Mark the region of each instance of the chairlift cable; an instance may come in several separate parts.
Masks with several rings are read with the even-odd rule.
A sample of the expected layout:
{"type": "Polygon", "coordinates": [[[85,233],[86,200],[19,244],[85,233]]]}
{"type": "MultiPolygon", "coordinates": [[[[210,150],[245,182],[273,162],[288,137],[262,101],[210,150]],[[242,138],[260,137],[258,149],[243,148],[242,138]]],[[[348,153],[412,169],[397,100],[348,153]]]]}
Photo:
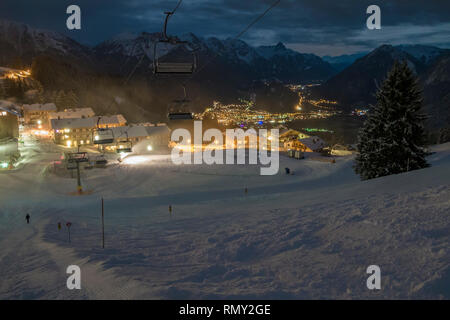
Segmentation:
{"type": "MultiPolygon", "coordinates": [[[[260,20],[270,11],[275,7],[281,2],[281,0],[277,0],[269,6],[264,12],[257,17],[249,24],[239,33],[232,39],[236,40],[241,37],[254,25],[260,20]]],[[[187,85],[185,84],[189,81],[197,74],[201,71],[219,55],[219,52],[218,52],[212,57],[204,64],[193,73],[189,78],[184,81],[182,85],[187,85]]]]}
{"type": "Polygon", "coordinates": [[[138,67],[139,66],[146,55],[144,54],[143,54],[138,62],[135,66],[134,68],[124,82],[123,85],[126,85],[131,78],[134,74],[138,67]]]}
{"type": "MultiPolygon", "coordinates": [[[[143,54],[135,66],[129,74],[125,80],[122,84],[122,86],[128,85],[127,84],[128,82],[134,74],[138,67],[141,63],[143,59],[146,55],[145,50],[143,54]]],[[[114,100],[111,102],[110,102],[106,109],[109,109],[114,102],[114,100]]],[[[135,45],[133,48],[133,52],[135,47],[135,45]]],[[[98,127],[98,122],[97,125],[98,127]]]]}
{"type": "Polygon", "coordinates": [[[120,69],[121,72],[124,66],[125,67],[127,64],[130,58],[131,57],[132,57],[135,51],[136,46],[138,42],[136,40],[133,46],[131,51],[127,57],[127,58],[123,64],[122,65],[120,69]]]}
{"type": "Polygon", "coordinates": [[[183,0],[179,0],[176,6],[171,12],[173,14],[174,14],[181,4],[183,0]]]}

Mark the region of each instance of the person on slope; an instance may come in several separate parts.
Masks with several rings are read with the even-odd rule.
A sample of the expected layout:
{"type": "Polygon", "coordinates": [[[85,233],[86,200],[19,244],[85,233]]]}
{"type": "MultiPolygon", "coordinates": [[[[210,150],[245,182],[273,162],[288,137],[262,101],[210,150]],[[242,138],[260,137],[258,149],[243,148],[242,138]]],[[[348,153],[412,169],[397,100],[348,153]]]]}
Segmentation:
{"type": "Polygon", "coordinates": [[[28,213],[25,218],[27,222],[28,225],[30,220],[30,216],[28,213]]]}

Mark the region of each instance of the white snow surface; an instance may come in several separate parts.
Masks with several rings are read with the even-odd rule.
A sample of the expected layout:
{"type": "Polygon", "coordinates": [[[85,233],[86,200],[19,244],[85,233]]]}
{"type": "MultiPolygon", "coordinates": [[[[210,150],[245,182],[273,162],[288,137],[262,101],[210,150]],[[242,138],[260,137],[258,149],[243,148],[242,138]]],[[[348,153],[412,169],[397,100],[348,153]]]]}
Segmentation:
{"type": "Polygon", "coordinates": [[[129,155],[121,164],[113,163],[105,169],[93,169],[82,173],[82,184],[89,195],[73,196],[76,180],[52,174],[48,168],[52,161],[58,159],[63,149],[48,143],[27,140],[21,150],[23,159],[16,170],[0,172],[0,275],[0,299],[227,299],[231,298],[282,299],[373,299],[450,298],[450,187],[450,143],[433,147],[434,154],[429,156],[430,168],[362,182],[352,171],[353,156],[336,158],[336,164],[314,161],[314,156],[298,161],[280,155],[280,172],[274,176],[260,176],[258,165],[173,165],[168,155],[129,155]],[[66,268],[70,265],[79,265],[82,273],[82,290],[68,290],[66,268]],[[381,267],[381,290],[368,290],[366,286],[366,268],[374,264],[381,267]],[[101,246],[101,196],[105,202],[105,250],[101,246]],[[68,220],[72,223],[70,244],[65,224],[68,220]],[[284,175],[284,167],[289,167],[294,175],[284,175]],[[28,226],[24,218],[28,212],[32,218],[28,226]],[[63,229],[58,231],[57,222],[63,223],[63,229]],[[168,205],[174,209],[170,215],[168,205]]]}

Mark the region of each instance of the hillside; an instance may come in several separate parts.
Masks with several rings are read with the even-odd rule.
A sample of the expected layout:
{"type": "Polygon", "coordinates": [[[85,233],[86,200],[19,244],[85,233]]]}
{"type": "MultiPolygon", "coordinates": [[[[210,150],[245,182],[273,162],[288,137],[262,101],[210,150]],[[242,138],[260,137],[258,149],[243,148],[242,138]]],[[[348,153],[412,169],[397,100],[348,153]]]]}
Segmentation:
{"type": "Polygon", "coordinates": [[[356,107],[365,107],[376,102],[375,93],[396,60],[406,60],[409,66],[418,77],[424,92],[424,99],[425,111],[431,116],[428,123],[430,128],[434,128],[449,125],[450,107],[448,100],[449,55],[449,50],[426,46],[399,46],[383,45],[357,60],[345,69],[325,82],[322,86],[314,88],[313,94],[318,97],[324,97],[338,101],[344,110],[349,111],[356,107]]]}
{"type": "Polygon", "coordinates": [[[450,127],[450,53],[443,55],[436,59],[421,77],[422,83],[425,89],[424,93],[426,104],[426,109],[429,114],[430,115],[434,125],[441,127],[445,126],[450,127]]]}
{"type": "Polygon", "coordinates": [[[25,67],[30,67],[34,58],[40,55],[47,55],[63,57],[76,63],[80,63],[92,67],[96,64],[93,59],[90,48],[80,44],[68,37],[56,32],[34,29],[25,24],[0,19],[0,65],[22,69],[25,67]]]}
{"type": "Polygon", "coordinates": [[[343,70],[349,66],[353,63],[358,59],[366,55],[367,55],[367,51],[362,53],[358,53],[345,55],[335,56],[323,56],[322,59],[327,62],[334,68],[339,72],[343,70]]]}
{"type": "Polygon", "coordinates": [[[327,81],[317,89],[321,95],[338,100],[342,104],[350,107],[353,105],[365,105],[375,102],[375,94],[377,86],[381,83],[396,60],[404,60],[408,61],[408,65],[417,73],[421,73],[425,67],[420,61],[407,53],[397,49],[390,45],[383,45],[363,57],[358,59],[352,64],[341,72],[327,81]]]}
{"type": "Polygon", "coordinates": [[[312,156],[300,161],[280,156],[280,173],[273,176],[259,176],[259,165],[172,165],[169,155],[130,155],[120,165],[113,163],[106,169],[94,169],[82,175],[82,184],[93,194],[75,198],[68,194],[75,189],[75,180],[53,175],[46,168],[61,155],[56,147],[27,140],[22,150],[24,165],[19,169],[2,175],[0,221],[0,271],[3,276],[0,286],[0,299],[244,299],[410,299],[449,298],[450,199],[450,144],[433,146],[434,154],[429,157],[431,168],[361,182],[352,169],[352,157],[337,158],[335,164],[314,161],[312,156]],[[83,290],[67,290],[65,270],[70,263],[82,268],[83,290]],[[380,265],[382,290],[371,291],[366,288],[366,267],[373,264],[380,265]],[[105,249],[101,249],[100,197],[105,198],[105,249]],[[57,222],[72,222],[70,244],[65,229],[58,231],[57,222]],[[31,213],[31,225],[26,225],[23,218],[26,213],[31,213]],[[284,175],[283,167],[290,167],[295,175],[284,175]],[[169,214],[167,205],[172,205],[173,211],[169,214]]]}

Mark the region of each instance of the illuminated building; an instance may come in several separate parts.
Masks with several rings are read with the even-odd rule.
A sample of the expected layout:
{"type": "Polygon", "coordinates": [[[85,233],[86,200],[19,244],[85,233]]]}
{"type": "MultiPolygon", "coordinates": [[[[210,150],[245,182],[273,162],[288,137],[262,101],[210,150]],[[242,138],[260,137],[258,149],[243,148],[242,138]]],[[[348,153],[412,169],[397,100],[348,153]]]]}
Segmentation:
{"type": "Polygon", "coordinates": [[[92,108],[73,108],[71,109],[65,109],[64,111],[56,112],[50,114],[50,119],[60,119],[79,118],[87,118],[96,116],[92,108]]]}
{"type": "Polygon", "coordinates": [[[112,116],[83,118],[63,119],[51,119],[51,130],[53,130],[55,143],[76,148],[79,145],[87,145],[92,144],[92,135],[95,128],[97,128],[97,121],[100,128],[114,128],[126,125],[126,119],[121,115],[116,115],[112,116]]]}
{"type": "Polygon", "coordinates": [[[56,105],[53,103],[47,103],[45,104],[32,104],[30,105],[26,104],[22,106],[24,119],[24,123],[29,126],[30,129],[41,130],[50,130],[50,118],[51,120],[50,114],[56,111],[56,105]]]}

